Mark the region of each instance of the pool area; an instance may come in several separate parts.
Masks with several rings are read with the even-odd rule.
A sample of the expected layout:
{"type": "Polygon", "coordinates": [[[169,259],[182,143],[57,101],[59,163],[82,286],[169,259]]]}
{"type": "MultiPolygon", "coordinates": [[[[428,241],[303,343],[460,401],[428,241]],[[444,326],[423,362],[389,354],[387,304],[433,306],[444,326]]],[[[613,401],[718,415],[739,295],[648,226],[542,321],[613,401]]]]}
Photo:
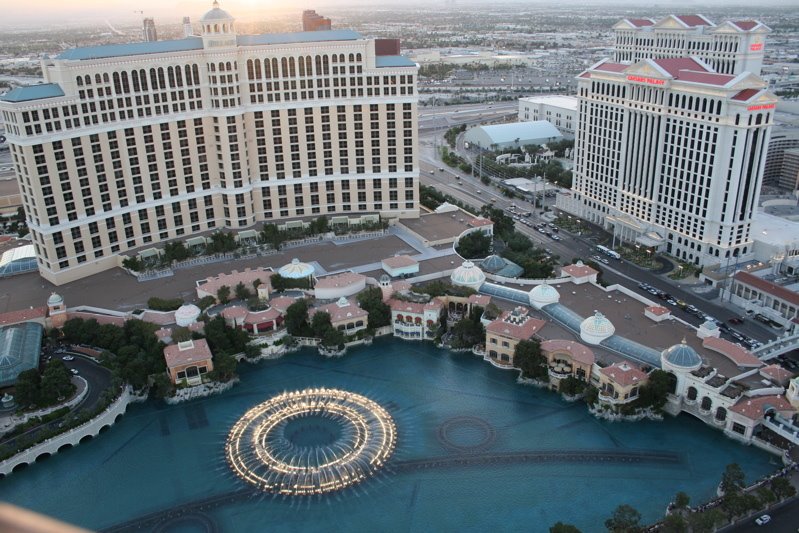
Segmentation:
{"type": "MultiPolygon", "coordinates": [[[[685,414],[659,422],[613,423],[594,419],[582,403],[567,403],[554,393],[516,384],[516,373],[500,370],[471,355],[450,353],[427,344],[381,339],[369,347],[354,348],[342,359],[326,359],[309,349],[273,361],[241,366],[241,383],[222,395],[171,407],[154,401],[132,406],[118,425],[94,439],[0,480],[0,499],[94,530],[183,532],[295,531],[508,531],[546,529],[557,521],[572,523],[584,531],[595,531],[619,503],[631,504],[650,522],[660,518],[676,491],[685,491],[694,503],[711,498],[726,464],[739,462],[749,482],[779,467],[777,459],[753,447],[742,446],[685,414]],[[234,424],[251,409],[284,392],[320,387],[332,388],[364,396],[387,410],[396,425],[396,446],[386,464],[370,478],[347,489],[318,496],[292,497],[260,491],[234,474],[225,458],[225,442],[234,424]]],[[[285,431],[299,447],[327,445],[339,438],[338,427],[320,418],[287,425],[285,431]]]]}

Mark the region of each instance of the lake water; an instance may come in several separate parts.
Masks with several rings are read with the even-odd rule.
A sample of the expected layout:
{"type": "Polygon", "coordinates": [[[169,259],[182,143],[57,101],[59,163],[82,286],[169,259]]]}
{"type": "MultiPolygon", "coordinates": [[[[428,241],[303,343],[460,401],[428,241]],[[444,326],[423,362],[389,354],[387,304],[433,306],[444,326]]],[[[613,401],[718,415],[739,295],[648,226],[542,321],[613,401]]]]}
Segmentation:
{"type": "Polygon", "coordinates": [[[616,506],[626,502],[640,511],[647,522],[660,518],[676,491],[685,491],[695,503],[712,497],[725,465],[737,461],[751,481],[778,467],[775,459],[758,449],[742,446],[685,414],[662,422],[610,423],[593,418],[582,403],[569,404],[553,393],[515,384],[516,373],[497,369],[471,355],[446,353],[427,344],[384,339],[371,346],[353,349],[344,358],[328,360],[309,350],[254,365],[242,365],[241,383],[223,395],[172,407],[155,401],[133,406],[118,424],[97,438],[0,480],[0,498],[87,528],[104,529],[157,511],[185,509],[183,518],[144,526],[144,530],[176,532],[209,531],[235,532],[286,531],[409,532],[426,531],[545,531],[558,520],[574,524],[586,532],[603,530],[602,524],[616,506]],[[223,457],[226,432],[245,411],[280,392],[322,386],[347,390],[370,397],[388,410],[397,424],[398,446],[387,468],[373,479],[345,491],[317,499],[301,499],[261,495],[245,498],[235,496],[250,487],[231,473],[223,457]],[[542,452],[586,452],[570,460],[540,461],[542,452]],[[606,459],[628,451],[640,457],[637,463],[606,459]],[[197,503],[232,494],[222,503],[197,508],[197,503]],[[451,461],[457,456],[471,458],[467,461],[451,461]]]}

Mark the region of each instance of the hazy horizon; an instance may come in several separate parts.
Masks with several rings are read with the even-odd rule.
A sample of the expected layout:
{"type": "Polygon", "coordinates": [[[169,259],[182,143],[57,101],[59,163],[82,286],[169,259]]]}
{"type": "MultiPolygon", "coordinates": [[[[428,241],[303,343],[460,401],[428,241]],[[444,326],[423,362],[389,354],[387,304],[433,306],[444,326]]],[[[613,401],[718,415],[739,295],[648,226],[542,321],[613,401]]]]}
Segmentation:
{"type": "MultiPolygon", "coordinates": [[[[211,6],[211,0],[138,0],[134,2],[118,0],[77,0],[65,3],[61,0],[34,0],[26,3],[4,5],[4,15],[0,23],[3,27],[45,25],[56,23],[73,24],[81,22],[94,23],[106,20],[118,22],[136,22],[142,15],[156,18],[157,23],[170,24],[179,22],[183,16],[189,16],[195,23],[211,6]]],[[[324,13],[324,9],[370,8],[379,9],[412,9],[417,6],[428,11],[432,8],[449,9],[459,6],[477,6],[480,0],[441,0],[431,5],[430,1],[416,0],[400,2],[393,0],[311,0],[299,5],[289,0],[220,0],[220,6],[242,21],[263,21],[270,16],[312,8],[324,13]]],[[[750,6],[753,2],[742,0],[668,0],[664,2],[641,0],[583,0],[579,6],[601,6],[621,8],[639,8],[642,15],[651,10],[668,10],[698,12],[704,9],[732,8],[750,6]]],[[[799,8],[799,0],[761,0],[754,9],[799,8]]],[[[552,0],[502,0],[494,5],[516,4],[534,6],[564,6],[552,0]]]]}

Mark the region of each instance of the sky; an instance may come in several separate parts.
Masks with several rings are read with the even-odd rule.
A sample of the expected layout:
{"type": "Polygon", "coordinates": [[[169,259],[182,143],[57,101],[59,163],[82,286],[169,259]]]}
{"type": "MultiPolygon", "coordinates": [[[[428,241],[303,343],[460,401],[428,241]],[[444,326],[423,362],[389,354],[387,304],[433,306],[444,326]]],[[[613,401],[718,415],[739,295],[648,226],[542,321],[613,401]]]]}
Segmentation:
{"type": "MultiPolygon", "coordinates": [[[[35,22],[50,23],[61,20],[70,24],[81,20],[96,21],[110,20],[119,22],[134,21],[141,16],[135,11],[143,11],[145,16],[152,16],[164,23],[177,22],[184,15],[196,20],[211,7],[212,0],[33,0],[22,1],[3,0],[3,26],[18,23],[28,26],[35,22]]],[[[299,3],[295,0],[220,0],[220,6],[241,20],[265,20],[272,11],[298,11],[304,8],[323,9],[327,6],[352,6],[356,5],[373,7],[408,6],[412,4],[437,4],[441,5],[474,4],[477,0],[307,0],[299,3]]],[[[746,5],[750,0],[582,0],[581,5],[603,4],[631,6],[639,5],[644,9],[653,6],[673,5],[677,11],[680,6],[696,12],[703,6],[746,5]]],[[[769,6],[791,8],[799,8],[799,0],[759,0],[755,3],[760,7],[769,6]]],[[[503,3],[546,4],[557,3],[552,0],[499,0],[503,3]]]]}

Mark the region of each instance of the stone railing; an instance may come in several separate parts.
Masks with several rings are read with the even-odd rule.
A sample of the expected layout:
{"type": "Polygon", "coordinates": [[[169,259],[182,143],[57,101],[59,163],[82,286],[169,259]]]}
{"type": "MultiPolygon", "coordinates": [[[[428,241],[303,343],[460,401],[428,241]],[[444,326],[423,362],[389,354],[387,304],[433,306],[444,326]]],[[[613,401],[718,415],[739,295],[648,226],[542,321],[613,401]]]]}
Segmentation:
{"type": "Polygon", "coordinates": [[[17,425],[26,423],[33,418],[46,416],[64,407],[71,408],[80,403],[88,395],[89,386],[88,382],[81,376],[73,376],[72,379],[80,381],[79,392],[72,397],[69,401],[50,407],[18,416],[11,417],[10,424],[5,428],[0,429],[0,434],[3,434],[17,425]]]}

